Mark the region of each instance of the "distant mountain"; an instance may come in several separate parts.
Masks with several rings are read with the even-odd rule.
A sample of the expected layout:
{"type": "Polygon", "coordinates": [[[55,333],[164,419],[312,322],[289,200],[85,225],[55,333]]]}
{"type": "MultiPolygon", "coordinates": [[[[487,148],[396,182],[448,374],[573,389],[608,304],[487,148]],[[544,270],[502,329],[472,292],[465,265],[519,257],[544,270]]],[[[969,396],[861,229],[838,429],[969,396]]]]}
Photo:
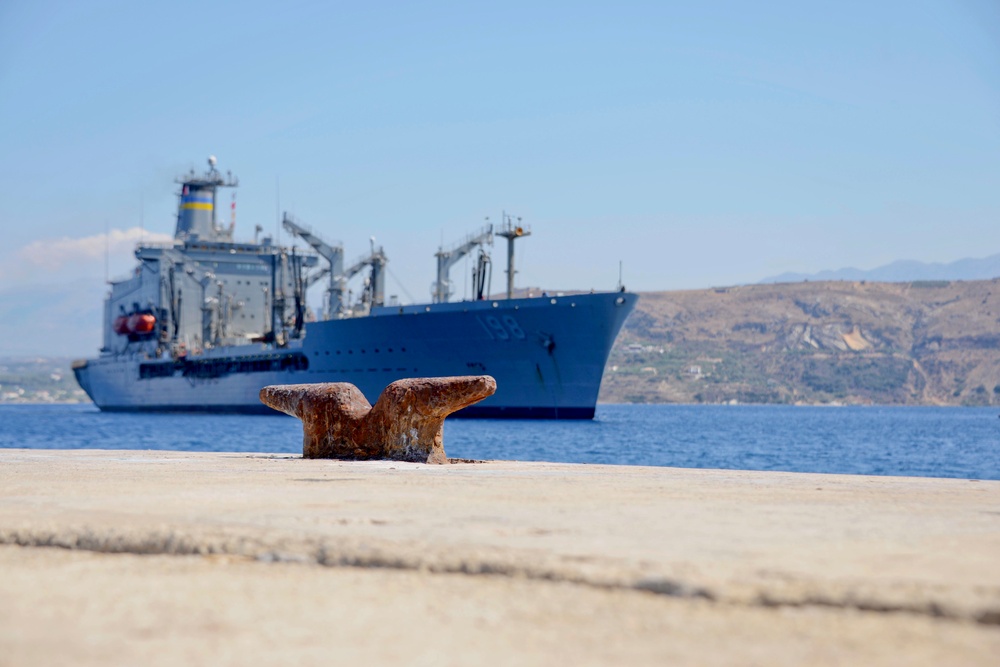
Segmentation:
{"type": "Polygon", "coordinates": [[[928,263],[910,260],[902,260],[869,270],[846,268],[835,270],[826,270],[813,274],[785,273],[760,280],[760,284],[777,283],[789,283],[807,281],[830,281],[837,280],[887,282],[905,282],[935,280],[987,280],[1000,276],[1000,253],[980,259],[967,258],[948,263],[928,263]]]}
{"type": "Polygon", "coordinates": [[[902,283],[838,281],[816,281],[667,292],[643,293],[612,349],[599,397],[602,402],[664,403],[770,403],[1000,406],[1000,280],[962,281],[938,279],[902,283]]]}

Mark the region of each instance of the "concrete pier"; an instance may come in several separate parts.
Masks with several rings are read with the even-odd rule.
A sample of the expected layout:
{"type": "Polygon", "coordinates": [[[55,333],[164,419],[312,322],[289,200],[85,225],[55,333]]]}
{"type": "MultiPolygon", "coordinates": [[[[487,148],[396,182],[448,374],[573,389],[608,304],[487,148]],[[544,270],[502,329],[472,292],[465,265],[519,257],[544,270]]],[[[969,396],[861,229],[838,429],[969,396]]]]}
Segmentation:
{"type": "Polygon", "coordinates": [[[194,664],[673,665],[995,665],[1000,654],[1000,482],[512,462],[457,463],[441,466],[395,462],[346,462],[281,455],[86,450],[62,451],[0,449],[0,665],[194,664]]]}

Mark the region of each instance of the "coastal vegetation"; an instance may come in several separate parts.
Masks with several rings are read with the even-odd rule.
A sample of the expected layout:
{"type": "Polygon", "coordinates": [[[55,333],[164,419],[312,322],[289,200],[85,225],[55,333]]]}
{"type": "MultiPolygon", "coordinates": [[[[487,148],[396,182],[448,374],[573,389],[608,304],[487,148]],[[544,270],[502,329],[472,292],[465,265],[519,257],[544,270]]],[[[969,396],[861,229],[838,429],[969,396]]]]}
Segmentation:
{"type": "Polygon", "coordinates": [[[70,367],[71,360],[66,358],[39,357],[19,359],[0,359],[0,403],[71,403],[90,402],[86,395],[77,383],[70,367]]]}

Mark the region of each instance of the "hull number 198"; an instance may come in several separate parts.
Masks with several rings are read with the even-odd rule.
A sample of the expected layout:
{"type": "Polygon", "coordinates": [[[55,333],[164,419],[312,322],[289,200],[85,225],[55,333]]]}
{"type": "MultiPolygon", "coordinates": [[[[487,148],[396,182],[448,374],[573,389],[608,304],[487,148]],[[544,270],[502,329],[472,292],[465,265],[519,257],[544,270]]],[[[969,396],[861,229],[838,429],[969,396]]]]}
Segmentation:
{"type": "Polygon", "coordinates": [[[524,340],[526,337],[525,333],[516,320],[511,315],[505,315],[500,318],[494,315],[477,316],[477,320],[486,331],[491,339],[504,341],[514,339],[524,340]]]}

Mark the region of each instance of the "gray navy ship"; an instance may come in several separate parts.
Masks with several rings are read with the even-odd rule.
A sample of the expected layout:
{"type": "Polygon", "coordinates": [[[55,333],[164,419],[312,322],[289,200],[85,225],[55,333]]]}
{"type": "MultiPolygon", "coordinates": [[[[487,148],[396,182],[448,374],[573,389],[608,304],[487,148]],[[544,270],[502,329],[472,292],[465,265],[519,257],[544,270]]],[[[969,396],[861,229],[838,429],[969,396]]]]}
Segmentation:
{"type": "Polygon", "coordinates": [[[234,240],[235,206],[229,226],[218,220],[220,188],[235,188],[239,183],[230,173],[222,174],[211,157],[208,172],[181,176],[175,237],[170,244],[140,244],[135,251],[138,264],[128,278],[112,282],[104,307],[103,345],[98,357],[74,362],[76,380],[102,411],[190,411],[271,413],[258,399],[260,388],[276,383],[353,382],[373,404],[386,385],[400,378],[488,374],[497,380],[496,394],[457,413],[456,417],[592,419],[604,369],[612,344],[639,297],[625,291],[514,297],[514,243],[531,233],[520,221],[504,214],[501,224],[484,228],[436,254],[437,274],[430,303],[406,306],[384,298],[387,255],[373,240],[366,254],[348,263],[342,248],[286,214],[282,226],[308,247],[278,245],[257,226],[253,242],[234,240]],[[492,263],[489,251],[496,236],[507,240],[507,298],[490,297],[492,263]],[[454,301],[450,267],[467,256],[472,268],[472,300],[454,301]],[[307,289],[325,284],[323,307],[315,315],[306,303],[307,289]]]}

